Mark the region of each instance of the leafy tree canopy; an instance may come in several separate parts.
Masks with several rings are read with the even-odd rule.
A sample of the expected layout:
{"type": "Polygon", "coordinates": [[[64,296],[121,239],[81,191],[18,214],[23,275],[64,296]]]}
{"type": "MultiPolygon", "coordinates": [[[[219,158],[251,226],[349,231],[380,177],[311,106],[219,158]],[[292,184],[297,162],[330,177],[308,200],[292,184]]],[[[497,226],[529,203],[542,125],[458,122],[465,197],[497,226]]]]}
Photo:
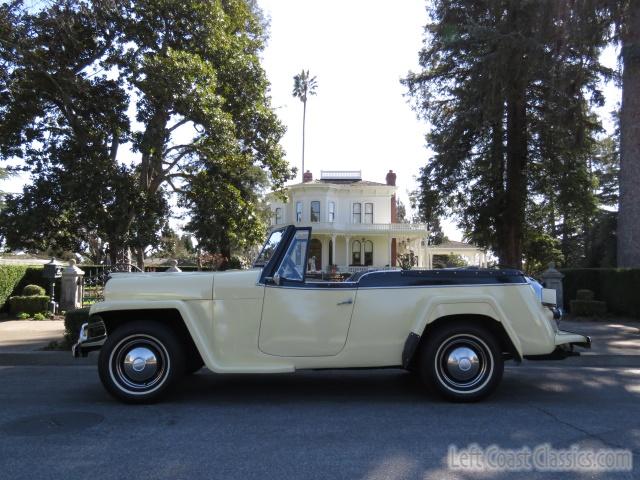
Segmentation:
{"type": "Polygon", "coordinates": [[[215,252],[225,252],[261,237],[267,225],[259,215],[253,215],[260,192],[268,186],[280,190],[291,174],[278,142],[285,131],[271,108],[266,77],[258,59],[265,42],[265,22],[254,2],[241,0],[92,0],[55,0],[35,12],[19,0],[15,0],[0,7],[0,160],[20,157],[32,173],[32,181],[19,196],[10,197],[0,219],[0,231],[9,246],[43,250],[53,244],[76,250],[104,242],[113,261],[124,248],[135,249],[140,264],[148,247],[158,245],[169,214],[169,197],[175,192],[180,203],[190,209],[189,229],[200,243],[215,252]]]}
{"type": "Polygon", "coordinates": [[[568,242],[597,208],[588,163],[600,125],[590,110],[590,104],[602,105],[603,97],[598,88],[598,79],[613,74],[598,63],[600,48],[606,43],[610,26],[609,17],[595,6],[596,1],[512,0],[434,0],[430,9],[431,22],[426,26],[425,45],[419,56],[421,71],[410,73],[404,82],[418,114],[428,122],[431,130],[426,139],[435,154],[422,170],[417,205],[426,217],[431,219],[446,213],[455,214],[468,239],[496,251],[502,264],[520,267],[525,257],[531,258],[530,248],[539,242],[524,242],[533,217],[543,218],[548,235],[568,242]]]}

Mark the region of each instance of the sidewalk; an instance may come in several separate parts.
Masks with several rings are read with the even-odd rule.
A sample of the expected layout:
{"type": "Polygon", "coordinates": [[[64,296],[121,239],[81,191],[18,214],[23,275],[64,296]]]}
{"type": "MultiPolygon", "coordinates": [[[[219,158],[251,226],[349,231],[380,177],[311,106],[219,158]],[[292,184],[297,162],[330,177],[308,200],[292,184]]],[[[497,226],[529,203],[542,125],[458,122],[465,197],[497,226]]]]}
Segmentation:
{"type": "Polygon", "coordinates": [[[554,364],[587,367],[640,367],[640,321],[631,319],[623,319],[614,318],[605,320],[561,320],[559,329],[567,331],[590,336],[592,341],[592,347],[588,350],[580,348],[575,349],[580,352],[580,356],[570,357],[559,362],[545,361],[528,362],[529,365],[534,364],[548,366],[554,364]]]}
{"type": "Polygon", "coordinates": [[[64,336],[64,322],[60,320],[45,320],[41,321],[19,320],[0,321],[0,365],[62,365],[95,363],[97,356],[78,360],[72,358],[70,351],[47,351],[43,350],[52,341],[62,341],[64,336]]]}

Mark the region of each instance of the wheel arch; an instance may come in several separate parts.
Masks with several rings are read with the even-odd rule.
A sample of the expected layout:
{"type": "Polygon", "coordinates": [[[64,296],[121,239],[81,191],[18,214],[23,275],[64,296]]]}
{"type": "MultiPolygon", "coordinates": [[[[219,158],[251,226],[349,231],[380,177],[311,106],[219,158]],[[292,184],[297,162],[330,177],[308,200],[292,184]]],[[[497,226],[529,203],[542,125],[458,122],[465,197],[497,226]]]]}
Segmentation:
{"type": "Polygon", "coordinates": [[[426,342],[428,335],[445,325],[450,325],[455,322],[458,323],[472,323],[481,326],[489,331],[498,341],[504,354],[507,358],[511,358],[518,362],[522,361],[522,355],[503,323],[489,315],[483,314],[466,313],[464,314],[451,314],[438,317],[426,324],[420,334],[413,332],[410,333],[406,340],[402,358],[402,363],[404,367],[409,369],[413,367],[421,349],[426,342]]]}
{"type": "Polygon", "coordinates": [[[189,357],[194,356],[201,361],[203,360],[201,353],[196,345],[181,313],[177,308],[151,308],[147,309],[118,309],[101,311],[90,316],[89,323],[95,318],[103,321],[108,335],[121,326],[139,320],[152,321],[169,326],[179,339],[181,344],[185,346],[185,352],[189,357]]]}

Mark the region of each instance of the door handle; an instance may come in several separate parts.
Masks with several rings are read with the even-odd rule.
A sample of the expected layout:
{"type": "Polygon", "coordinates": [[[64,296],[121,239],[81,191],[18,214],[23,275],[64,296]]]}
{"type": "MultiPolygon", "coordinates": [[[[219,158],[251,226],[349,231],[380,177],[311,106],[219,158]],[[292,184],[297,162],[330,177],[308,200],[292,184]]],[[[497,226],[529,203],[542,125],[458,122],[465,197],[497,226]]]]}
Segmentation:
{"type": "Polygon", "coordinates": [[[348,299],[337,303],[338,306],[344,305],[348,305],[353,303],[353,299],[351,298],[348,299]]]}

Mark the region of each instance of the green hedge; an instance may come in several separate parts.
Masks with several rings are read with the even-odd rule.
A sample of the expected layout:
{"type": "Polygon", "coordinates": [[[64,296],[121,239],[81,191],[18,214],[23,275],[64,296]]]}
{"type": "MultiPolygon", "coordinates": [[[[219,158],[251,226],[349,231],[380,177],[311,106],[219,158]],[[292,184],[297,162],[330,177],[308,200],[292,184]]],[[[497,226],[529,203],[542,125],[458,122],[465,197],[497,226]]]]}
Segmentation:
{"type": "Polygon", "coordinates": [[[25,275],[27,268],[26,266],[8,265],[0,265],[0,307],[3,307],[16,288],[16,287],[25,275]]]}
{"type": "Polygon", "coordinates": [[[581,268],[579,269],[564,269],[560,270],[565,276],[563,280],[564,298],[564,305],[570,309],[570,301],[577,299],[577,291],[583,289],[593,290],[595,299],[606,303],[608,311],[614,314],[640,318],[640,269],[627,269],[601,268],[591,269],[581,268]]]}
{"type": "MultiPolygon", "coordinates": [[[[50,294],[51,286],[49,282],[42,277],[43,267],[39,266],[9,265],[0,265],[0,311],[7,311],[9,308],[9,298],[12,296],[18,296],[22,295],[24,287],[31,284],[40,286],[45,289],[48,294],[50,294]]],[[[56,282],[56,299],[59,300],[60,296],[60,278],[56,282]]]]}
{"type": "Polygon", "coordinates": [[[65,329],[65,338],[70,346],[71,345],[77,342],[80,328],[82,324],[88,322],[89,314],[89,307],[86,307],[78,309],[72,310],[66,312],[64,321],[65,329]]]}
{"type": "Polygon", "coordinates": [[[46,312],[48,307],[48,304],[50,300],[49,296],[43,295],[33,295],[29,296],[14,296],[9,299],[10,307],[10,311],[12,314],[25,313],[32,314],[46,312]]]}

